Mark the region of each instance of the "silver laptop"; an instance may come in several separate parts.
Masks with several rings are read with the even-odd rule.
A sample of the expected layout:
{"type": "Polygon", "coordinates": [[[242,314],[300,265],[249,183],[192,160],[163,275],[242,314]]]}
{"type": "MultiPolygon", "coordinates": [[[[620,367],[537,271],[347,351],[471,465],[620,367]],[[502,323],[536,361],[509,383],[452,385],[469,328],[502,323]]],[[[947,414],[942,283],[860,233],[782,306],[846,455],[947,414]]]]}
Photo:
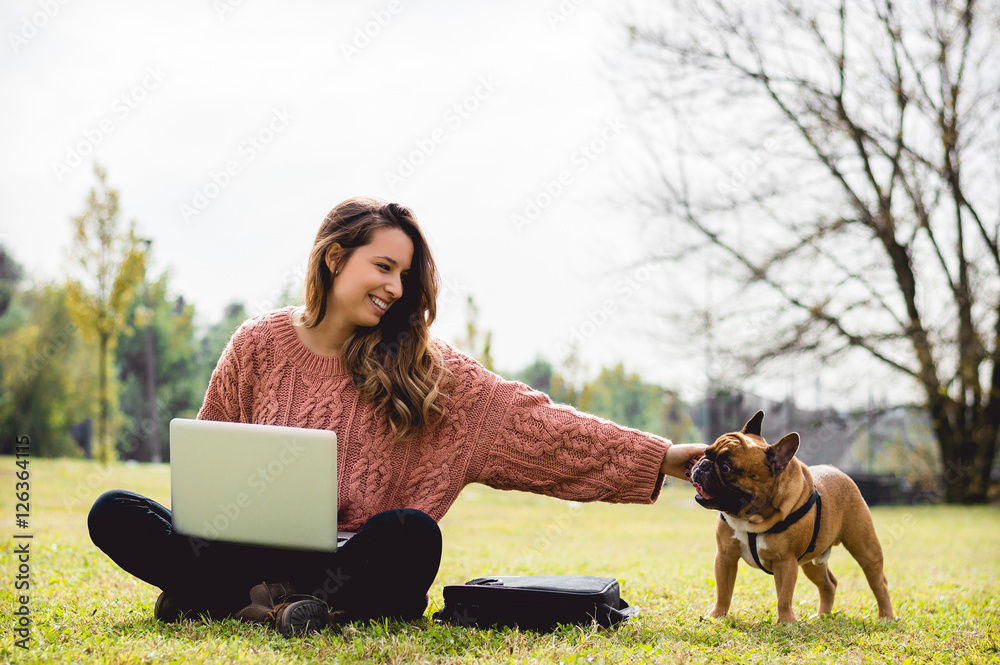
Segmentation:
{"type": "Polygon", "coordinates": [[[333,431],[174,418],[170,424],[171,506],[175,531],[206,540],[305,550],[336,551],[338,543],[337,519],[336,436],[333,431]]]}

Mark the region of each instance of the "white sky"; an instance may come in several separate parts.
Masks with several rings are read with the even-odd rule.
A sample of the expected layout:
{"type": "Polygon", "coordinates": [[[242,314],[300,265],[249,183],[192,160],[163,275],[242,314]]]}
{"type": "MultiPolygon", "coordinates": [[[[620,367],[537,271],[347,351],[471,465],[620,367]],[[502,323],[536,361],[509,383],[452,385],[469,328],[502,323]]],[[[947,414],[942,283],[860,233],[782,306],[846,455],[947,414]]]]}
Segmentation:
{"type": "Polygon", "coordinates": [[[662,241],[640,235],[632,213],[615,208],[625,194],[638,133],[628,126],[608,80],[608,53],[620,48],[627,35],[594,0],[471,2],[428,0],[341,3],[263,0],[180,0],[173,2],[14,0],[0,9],[0,76],[7,99],[0,109],[0,139],[5,150],[0,181],[0,239],[32,276],[60,279],[66,261],[71,217],[83,211],[95,159],[108,170],[110,184],[119,190],[125,219],[136,219],[140,235],[153,239],[154,272],[169,269],[173,290],[196,304],[202,324],[218,320],[226,303],[240,299],[253,314],[270,308],[283,286],[299,275],[320,221],[337,202],[360,193],[395,200],[414,209],[430,241],[445,283],[435,333],[453,341],[463,331],[465,296],[476,297],[483,327],[494,332],[494,355],[501,370],[520,369],[539,354],[558,362],[560,348],[575,336],[584,338],[581,354],[591,371],[621,360],[648,379],[679,390],[699,384],[700,349],[682,347],[652,312],[669,308],[672,286],[663,274],[631,273],[625,266],[662,241]],[[511,219],[555,182],[562,173],[562,188],[533,222],[519,229],[511,219]],[[553,26],[560,7],[573,11],[553,26]],[[590,145],[601,153],[586,157],[580,148],[590,145]],[[664,336],[654,344],[648,333],[658,328],[664,336]]]}

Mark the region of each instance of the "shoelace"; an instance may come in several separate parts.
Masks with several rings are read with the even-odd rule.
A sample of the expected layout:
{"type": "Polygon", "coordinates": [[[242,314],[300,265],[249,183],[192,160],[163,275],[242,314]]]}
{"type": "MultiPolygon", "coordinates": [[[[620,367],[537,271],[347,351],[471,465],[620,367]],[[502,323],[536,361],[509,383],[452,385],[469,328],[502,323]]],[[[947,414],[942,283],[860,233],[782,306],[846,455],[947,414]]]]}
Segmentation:
{"type": "Polygon", "coordinates": [[[276,606],[266,614],[265,619],[269,622],[273,624],[277,622],[277,617],[285,608],[292,603],[285,602],[280,604],[276,606]]]}

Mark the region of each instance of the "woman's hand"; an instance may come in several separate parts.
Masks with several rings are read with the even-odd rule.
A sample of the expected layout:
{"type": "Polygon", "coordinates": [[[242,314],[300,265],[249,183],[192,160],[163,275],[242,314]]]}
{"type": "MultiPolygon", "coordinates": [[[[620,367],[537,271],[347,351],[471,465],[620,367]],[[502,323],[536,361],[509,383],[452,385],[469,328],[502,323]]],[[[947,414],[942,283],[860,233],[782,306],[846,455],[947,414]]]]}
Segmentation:
{"type": "Polygon", "coordinates": [[[703,444],[673,444],[666,452],[660,468],[661,473],[684,480],[690,480],[690,470],[701,456],[702,457],[707,446],[703,444]]]}

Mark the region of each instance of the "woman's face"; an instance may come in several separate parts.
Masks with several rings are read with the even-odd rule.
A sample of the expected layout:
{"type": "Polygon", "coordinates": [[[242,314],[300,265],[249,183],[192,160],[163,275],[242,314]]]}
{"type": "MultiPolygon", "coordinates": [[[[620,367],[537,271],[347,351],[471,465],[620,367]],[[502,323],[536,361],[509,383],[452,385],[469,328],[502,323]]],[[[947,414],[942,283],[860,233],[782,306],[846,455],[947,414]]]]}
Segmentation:
{"type": "MultiPolygon", "coordinates": [[[[329,311],[347,325],[371,327],[376,326],[385,312],[403,293],[402,278],[410,269],[414,251],[412,240],[399,228],[380,228],[374,232],[370,243],[357,248],[349,258],[336,264],[335,269],[339,271],[333,281],[328,304],[329,311]]],[[[336,262],[336,255],[328,257],[328,261],[336,262]]]]}

